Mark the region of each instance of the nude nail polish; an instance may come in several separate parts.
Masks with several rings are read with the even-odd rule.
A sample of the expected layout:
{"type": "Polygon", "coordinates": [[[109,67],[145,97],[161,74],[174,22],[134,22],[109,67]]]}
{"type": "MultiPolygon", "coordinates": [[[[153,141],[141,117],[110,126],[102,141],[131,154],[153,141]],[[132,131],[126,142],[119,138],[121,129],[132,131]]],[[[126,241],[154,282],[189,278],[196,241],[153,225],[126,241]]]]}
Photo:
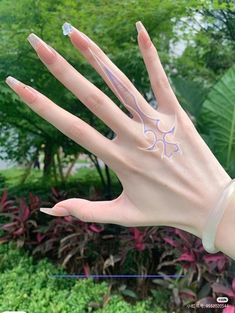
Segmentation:
{"type": "Polygon", "coordinates": [[[22,100],[27,103],[31,103],[35,100],[37,96],[37,92],[31,87],[25,84],[11,76],[8,76],[5,81],[14,92],[16,92],[21,99],[22,100]]]}
{"type": "Polygon", "coordinates": [[[88,43],[92,41],[83,33],[77,29],[73,27],[70,23],[65,22],[62,26],[63,34],[66,36],[70,36],[73,31],[77,33],[80,37],[82,37],[85,42],[88,43]]]}
{"type": "Polygon", "coordinates": [[[140,21],[136,22],[136,28],[138,32],[139,40],[142,46],[142,47],[147,48],[151,47],[152,43],[149,35],[146,29],[142,23],[143,22],[140,21]]]}
{"type": "Polygon", "coordinates": [[[55,206],[51,208],[42,208],[41,206],[40,211],[47,214],[49,214],[59,216],[65,216],[70,215],[69,211],[66,208],[58,206],[55,206]]]}
{"type": "Polygon", "coordinates": [[[33,33],[31,33],[27,38],[30,43],[37,53],[40,59],[46,64],[52,64],[55,60],[55,58],[57,54],[55,50],[43,41],[43,40],[33,33]],[[40,43],[40,47],[39,45],[40,43]]]}
{"type": "Polygon", "coordinates": [[[145,30],[145,27],[143,25],[141,21],[137,21],[139,22],[136,22],[136,28],[139,33],[141,30],[145,30]]]}
{"type": "Polygon", "coordinates": [[[33,33],[31,33],[27,38],[33,48],[36,49],[38,44],[39,44],[41,40],[42,43],[42,41],[38,36],[33,33]]]}
{"type": "Polygon", "coordinates": [[[66,22],[62,25],[63,34],[66,36],[68,35],[69,36],[73,30],[73,28],[71,24],[66,22]]]}
{"type": "Polygon", "coordinates": [[[20,83],[18,80],[11,76],[8,76],[5,81],[6,81],[6,82],[10,87],[14,87],[16,85],[20,83]]]}

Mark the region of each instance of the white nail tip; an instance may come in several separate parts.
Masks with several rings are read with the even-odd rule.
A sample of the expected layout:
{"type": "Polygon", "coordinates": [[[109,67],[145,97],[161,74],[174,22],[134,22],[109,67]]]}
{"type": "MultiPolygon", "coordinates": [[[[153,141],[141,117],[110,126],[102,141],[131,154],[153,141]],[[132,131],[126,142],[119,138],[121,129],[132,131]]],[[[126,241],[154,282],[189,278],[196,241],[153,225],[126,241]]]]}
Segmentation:
{"type": "Polygon", "coordinates": [[[36,36],[36,35],[32,33],[32,34],[29,35],[28,38],[27,38],[30,43],[34,49],[36,48],[38,43],[40,42],[40,38],[36,36]]]}
{"type": "Polygon", "coordinates": [[[40,208],[40,211],[45,212],[47,212],[53,209],[50,208],[40,208]]]}
{"type": "Polygon", "coordinates": [[[144,28],[144,27],[142,23],[140,22],[142,21],[138,21],[137,23],[136,21],[136,28],[138,32],[145,29],[144,28]]]}
{"type": "Polygon", "coordinates": [[[66,22],[62,25],[63,34],[65,35],[65,36],[70,34],[72,31],[72,25],[66,22]]]}
{"type": "Polygon", "coordinates": [[[9,76],[6,78],[6,83],[11,86],[15,85],[19,83],[19,81],[13,77],[9,76]]]}

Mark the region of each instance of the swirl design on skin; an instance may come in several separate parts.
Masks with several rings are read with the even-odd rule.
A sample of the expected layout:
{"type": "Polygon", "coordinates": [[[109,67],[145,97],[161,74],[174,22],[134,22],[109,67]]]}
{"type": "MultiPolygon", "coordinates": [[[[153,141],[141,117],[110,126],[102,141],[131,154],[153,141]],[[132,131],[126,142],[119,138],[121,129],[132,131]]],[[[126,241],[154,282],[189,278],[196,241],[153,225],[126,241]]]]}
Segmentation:
{"type": "Polygon", "coordinates": [[[153,143],[148,147],[143,150],[154,151],[159,150],[158,144],[160,141],[163,145],[163,152],[161,156],[170,159],[171,159],[174,153],[180,152],[179,143],[173,143],[168,141],[167,136],[173,136],[175,132],[175,128],[176,116],[175,117],[175,121],[173,125],[169,130],[165,131],[160,129],[159,125],[160,123],[160,119],[151,117],[145,114],[141,109],[138,104],[135,96],[123,85],[121,81],[101,59],[89,48],[90,52],[91,53],[102,70],[106,75],[114,87],[117,93],[124,104],[134,110],[138,115],[142,122],[144,136],[148,133],[153,134],[153,143]],[[153,123],[154,127],[147,126],[150,119],[153,123]]]}

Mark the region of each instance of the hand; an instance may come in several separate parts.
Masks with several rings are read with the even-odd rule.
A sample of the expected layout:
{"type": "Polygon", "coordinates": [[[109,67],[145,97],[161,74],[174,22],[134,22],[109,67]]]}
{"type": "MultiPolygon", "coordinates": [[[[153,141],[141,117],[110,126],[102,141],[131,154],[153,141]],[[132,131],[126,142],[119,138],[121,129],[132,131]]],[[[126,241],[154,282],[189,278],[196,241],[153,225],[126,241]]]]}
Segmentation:
{"type": "Polygon", "coordinates": [[[10,77],[6,81],[10,86],[30,108],[69,137],[104,161],[117,175],[123,186],[123,192],[119,197],[111,201],[99,201],[93,202],[83,199],[70,199],[59,202],[52,208],[41,208],[41,211],[56,216],[72,215],[84,221],[118,224],[128,226],[166,225],[180,228],[201,237],[203,225],[210,209],[216,202],[221,192],[231,179],[224,170],[198,133],[190,119],[177,101],[160,61],[156,50],[145,28],[139,21],[137,25],[138,35],[138,43],[150,78],[152,89],[157,99],[159,109],[152,108],[124,74],[119,70],[99,47],[84,34],[68,24],[63,25],[72,43],[103,78],[107,84],[132,114],[132,118],[125,114],[115,103],[71,66],[61,55],[32,33],[28,38],[39,57],[53,75],[75,95],[97,116],[101,119],[115,132],[116,136],[113,140],[109,140],[86,123],[58,106],[38,91],[10,77]]]}

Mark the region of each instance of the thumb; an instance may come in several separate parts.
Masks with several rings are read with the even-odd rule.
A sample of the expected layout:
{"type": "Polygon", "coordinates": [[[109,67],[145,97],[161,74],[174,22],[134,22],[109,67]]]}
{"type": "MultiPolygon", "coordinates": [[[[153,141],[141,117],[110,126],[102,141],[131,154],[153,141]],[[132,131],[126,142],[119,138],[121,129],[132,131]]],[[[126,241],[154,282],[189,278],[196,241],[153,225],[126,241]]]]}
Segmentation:
{"type": "Polygon", "coordinates": [[[65,200],[58,203],[52,208],[40,208],[40,211],[47,214],[55,216],[66,216],[71,215],[78,218],[83,221],[87,222],[108,223],[112,223],[117,224],[121,223],[122,215],[120,211],[120,206],[121,194],[119,197],[113,200],[109,201],[90,201],[85,199],[75,198],[65,200]]]}

